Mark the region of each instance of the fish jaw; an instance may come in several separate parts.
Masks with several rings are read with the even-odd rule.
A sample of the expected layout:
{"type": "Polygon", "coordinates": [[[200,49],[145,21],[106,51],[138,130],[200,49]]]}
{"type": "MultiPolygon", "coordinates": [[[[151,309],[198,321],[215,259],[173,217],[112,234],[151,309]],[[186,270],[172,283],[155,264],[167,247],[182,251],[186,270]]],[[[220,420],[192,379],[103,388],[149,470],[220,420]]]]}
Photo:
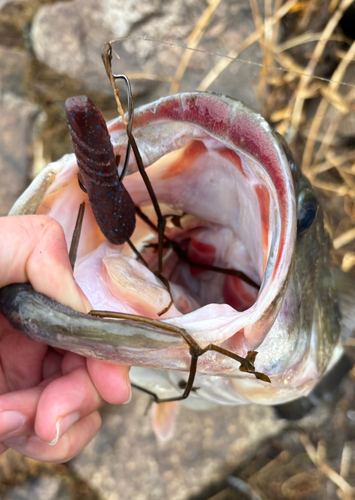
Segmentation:
{"type": "MultiPolygon", "coordinates": [[[[186,176],[181,173],[181,161],[173,161],[165,168],[158,164],[165,161],[168,154],[186,146],[192,138],[201,140],[213,158],[211,171],[226,160],[239,175],[239,183],[245,174],[253,185],[255,200],[248,208],[248,217],[255,211],[255,205],[259,205],[259,221],[248,219],[254,230],[260,232],[257,251],[263,248],[264,262],[260,263],[257,272],[262,287],[256,304],[247,310],[243,324],[235,324],[235,332],[243,328],[250,347],[254,349],[260,344],[275,320],[280,309],[283,297],[280,291],[286,288],[290,273],[296,238],[296,219],[294,187],[288,162],[284,152],[266,121],[259,115],[253,112],[242,103],[224,96],[205,93],[185,93],[165,98],[135,111],[134,132],[145,166],[152,165],[148,171],[159,200],[166,192],[171,200],[171,188],[174,184],[175,204],[181,207],[190,201],[193,206],[188,206],[188,213],[202,207],[198,215],[203,217],[211,204],[204,193],[208,182],[218,185],[223,175],[218,173],[197,184],[192,180],[201,178],[202,172],[206,173],[206,161],[200,169],[196,160],[196,170],[188,169],[186,176]],[[276,220],[272,221],[267,218],[273,212],[277,212],[276,220]],[[177,190],[175,185],[180,179],[180,184],[177,190]],[[158,185],[162,176],[164,182],[158,185]],[[201,197],[196,197],[200,190],[201,197]]],[[[235,207],[226,196],[226,190],[219,187],[220,199],[214,202],[218,212],[217,217],[210,213],[209,217],[217,224],[228,227],[234,219],[235,207]]],[[[120,152],[126,140],[122,121],[118,119],[110,123],[109,128],[116,151],[120,152]]],[[[143,196],[143,202],[148,202],[142,183],[133,174],[125,181],[132,196],[143,196]]],[[[244,222],[243,242],[248,239],[247,222],[244,222]]],[[[132,157],[129,171],[136,172],[137,167],[132,157]]],[[[195,329],[190,322],[189,328],[195,329]]],[[[239,187],[236,180],[234,187],[239,187]]]]}
{"type": "MultiPolygon", "coordinates": [[[[216,258],[222,267],[240,267],[262,286],[254,303],[241,312],[224,302],[224,295],[233,294],[238,287],[233,282],[224,287],[225,278],[217,275],[212,278],[205,272],[197,280],[183,262],[174,263],[174,257],[166,262],[172,269],[171,276],[179,276],[174,304],[183,303],[184,313],[178,308],[165,315],[163,322],[183,328],[202,346],[212,343],[226,346],[243,356],[250,350],[258,349],[266,341],[279,314],[291,279],[296,237],[295,191],[289,166],[283,149],[264,120],[241,103],[225,97],[202,93],[188,93],[166,98],[136,110],[133,133],[159,201],[176,211],[188,212],[185,223],[182,218],[182,228],[168,227],[167,234],[179,242],[189,241],[192,247],[215,248],[216,258]]],[[[95,309],[103,307],[103,301],[111,309],[139,314],[144,312],[114,296],[111,292],[103,259],[108,255],[132,256],[127,246],[111,246],[100,233],[89,206],[87,207],[75,276],[95,309]],[[106,288],[99,300],[96,294],[97,288],[106,288]],[[93,284],[89,284],[88,269],[92,270],[93,284]]],[[[11,213],[28,212],[30,201],[32,213],[45,213],[57,219],[63,226],[69,245],[78,205],[87,197],[77,186],[77,169],[74,156],[70,156],[46,168],[35,185],[42,185],[50,175],[52,180],[40,199],[31,186],[16,204],[11,213]]],[[[234,361],[214,353],[206,353],[199,362],[199,372],[242,377],[234,361]]],[[[150,212],[149,199],[132,157],[124,183],[135,203],[150,212]]],[[[150,365],[147,356],[142,356],[141,365],[187,370],[190,356],[182,340],[180,351],[176,350],[168,364],[159,352],[150,365]]],[[[116,120],[108,126],[116,154],[123,156],[127,141],[122,121],[116,120]]],[[[268,363],[266,354],[262,363],[270,377],[279,377],[291,355],[291,342],[282,351],[282,362],[268,363]]],[[[140,249],[154,237],[139,221],[133,239],[140,249]]],[[[147,252],[149,261],[154,265],[154,252],[147,252]]]]}

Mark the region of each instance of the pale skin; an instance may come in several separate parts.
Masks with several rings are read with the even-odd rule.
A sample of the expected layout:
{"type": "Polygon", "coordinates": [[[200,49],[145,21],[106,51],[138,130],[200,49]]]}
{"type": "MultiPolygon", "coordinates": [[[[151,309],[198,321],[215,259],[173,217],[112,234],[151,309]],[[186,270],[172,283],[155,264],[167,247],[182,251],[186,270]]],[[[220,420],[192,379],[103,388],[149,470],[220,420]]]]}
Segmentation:
{"type": "MultiPolygon", "coordinates": [[[[96,434],[101,424],[101,419],[98,410],[104,403],[121,404],[129,401],[131,394],[128,367],[115,365],[102,361],[86,358],[63,350],[59,351],[46,345],[31,341],[11,327],[0,312],[0,454],[11,448],[25,455],[41,461],[54,462],[65,462],[78,454],[96,434]]],[[[35,290],[85,313],[91,308],[85,296],[75,282],[70,265],[63,231],[60,225],[49,216],[22,216],[0,217],[0,288],[12,283],[30,282],[35,290]]]]}

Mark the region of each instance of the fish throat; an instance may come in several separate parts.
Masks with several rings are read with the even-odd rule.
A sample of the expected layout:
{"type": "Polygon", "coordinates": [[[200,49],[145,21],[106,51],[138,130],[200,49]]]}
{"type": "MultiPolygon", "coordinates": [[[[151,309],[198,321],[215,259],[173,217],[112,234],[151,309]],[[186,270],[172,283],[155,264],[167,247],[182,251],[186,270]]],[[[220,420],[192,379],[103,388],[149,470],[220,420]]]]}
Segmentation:
{"type": "MultiPolygon", "coordinates": [[[[211,303],[228,304],[238,311],[244,311],[255,304],[267,265],[272,238],[272,231],[278,221],[277,201],[268,176],[252,158],[245,157],[211,138],[189,141],[177,150],[169,152],[148,167],[146,171],[159,202],[161,210],[167,221],[165,232],[163,256],[163,275],[171,283],[175,307],[180,313],[185,314],[211,303]]],[[[158,268],[157,220],[139,171],[125,177],[125,185],[137,208],[137,226],[131,240],[153,272],[158,268]]],[[[114,287],[120,280],[119,263],[122,259],[114,255],[103,257],[111,286],[111,291],[116,295],[123,293],[114,287]]],[[[136,256],[124,245],[121,255],[127,256],[127,261],[136,256]]],[[[132,268],[131,287],[138,288],[132,268]]],[[[140,315],[144,311],[135,311],[140,315]]]]}
{"type": "MultiPolygon", "coordinates": [[[[211,339],[219,345],[233,337],[233,348],[245,354],[256,349],[275,320],[283,299],[279,293],[288,278],[294,250],[295,232],[295,198],[291,173],[284,150],[266,123],[241,103],[222,96],[208,94],[188,93],[169,97],[136,110],[132,132],[128,132],[120,119],[107,125],[114,150],[113,156],[127,158],[127,143],[134,139],[134,153],[125,164],[126,174],[122,184],[132,200],[137,215],[133,234],[129,240],[117,245],[104,238],[89,211],[85,216],[75,272],[76,279],[95,309],[162,319],[187,329],[206,346],[211,339]],[[149,186],[142,180],[146,177],[150,180],[149,186]],[[150,191],[154,191],[155,203],[150,191]]],[[[86,197],[79,188],[76,174],[76,186],[69,189],[81,192],[80,199],[86,197]]],[[[71,235],[68,223],[65,228],[67,236],[71,235]]]]}

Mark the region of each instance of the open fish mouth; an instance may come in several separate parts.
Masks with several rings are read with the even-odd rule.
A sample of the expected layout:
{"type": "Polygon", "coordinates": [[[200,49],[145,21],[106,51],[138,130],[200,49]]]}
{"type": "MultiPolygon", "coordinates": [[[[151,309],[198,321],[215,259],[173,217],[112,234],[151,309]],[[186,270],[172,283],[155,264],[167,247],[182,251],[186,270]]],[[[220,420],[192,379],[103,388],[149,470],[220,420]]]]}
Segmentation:
{"type": "MultiPolygon", "coordinates": [[[[169,280],[174,303],[167,313],[161,317],[162,321],[185,329],[203,347],[211,342],[244,356],[262,343],[278,315],[290,275],[296,241],[296,218],[294,186],[286,155],[269,126],[261,117],[239,102],[223,96],[204,93],[186,93],[166,98],[136,110],[133,132],[148,175],[167,222],[163,275],[169,280]],[[216,270],[205,269],[199,264],[243,272],[247,279],[216,270]],[[186,258],[181,258],[173,243],[177,244],[186,258]]],[[[75,271],[75,278],[94,308],[142,315],[154,319],[169,302],[169,294],[164,285],[154,274],[157,264],[155,217],[147,191],[132,154],[124,184],[143,216],[138,216],[132,241],[149,265],[149,270],[138,261],[128,244],[117,246],[108,242],[99,229],[88,203],[85,215],[75,271]]],[[[11,213],[34,213],[51,215],[63,226],[69,247],[79,205],[87,197],[78,186],[78,173],[74,155],[70,155],[48,166],[16,203],[11,213]]],[[[188,370],[190,357],[183,339],[176,339],[156,350],[135,348],[133,338],[131,348],[105,351],[98,349],[93,355],[116,361],[157,368],[188,370]]],[[[240,375],[238,363],[217,353],[210,352],[201,357],[198,368],[200,373],[240,375]]],[[[119,118],[108,125],[116,155],[124,157],[127,141],[124,125],[119,118]]]]}

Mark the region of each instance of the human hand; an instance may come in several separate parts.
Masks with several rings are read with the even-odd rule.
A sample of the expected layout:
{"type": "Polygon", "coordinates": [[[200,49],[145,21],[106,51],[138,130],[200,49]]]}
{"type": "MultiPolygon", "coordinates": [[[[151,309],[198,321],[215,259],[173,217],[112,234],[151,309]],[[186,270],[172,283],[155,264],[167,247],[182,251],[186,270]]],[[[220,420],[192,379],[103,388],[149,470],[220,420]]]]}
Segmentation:
{"type": "MultiPolygon", "coordinates": [[[[78,454],[90,441],[98,431],[101,421],[98,410],[106,401],[116,405],[130,400],[129,368],[87,358],[62,350],[56,350],[46,345],[29,340],[25,335],[14,330],[0,312],[0,453],[12,448],[25,455],[41,461],[64,462],[78,454]]],[[[30,282],[35,290],[82,312],[87,312],[91,306],[73,278],[63,231],[60,225],[48,216],[22,216],[0,217],[0,232],[2,239],[0,250],[0,288],[12,283],[30,282]]]]}

